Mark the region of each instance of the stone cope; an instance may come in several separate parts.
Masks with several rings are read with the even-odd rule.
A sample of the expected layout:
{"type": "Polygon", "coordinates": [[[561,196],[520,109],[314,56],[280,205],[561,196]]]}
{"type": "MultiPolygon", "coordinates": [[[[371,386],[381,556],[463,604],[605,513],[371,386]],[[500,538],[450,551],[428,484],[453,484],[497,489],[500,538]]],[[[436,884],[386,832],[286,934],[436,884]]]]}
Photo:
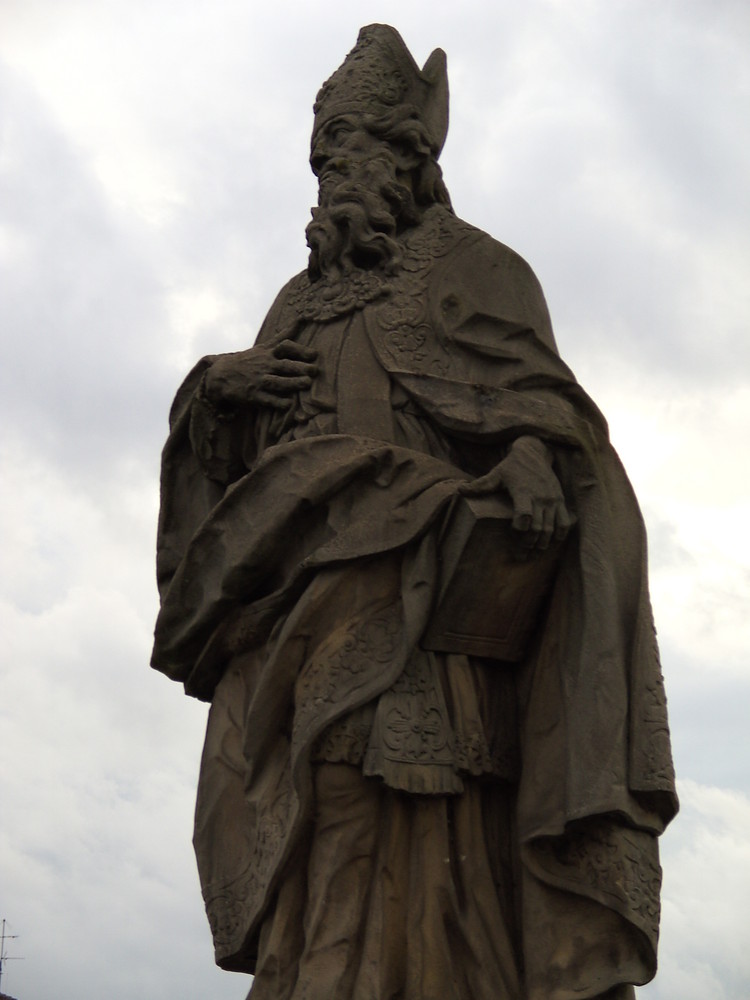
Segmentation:
{"type": "Polygon", "coordinates": [[[251,1000],[626,1000],[655,974],[661,873],[656,839],[677,810],[665,701],[649,598],[643,521],[630,485],[608,438],[606,421],[559,356],[541,288],[529,266],[513,251],[455,216],[437,161],[448,129],[446,55],[437,49],[420,70],[394,28],[371,24],[316,98],[311,155],[320,195],[307,230],[310,264],[281,290],[250,349],[202,358],[176,393],[163,459],[157,571],[161,598],[152,665],[211,705],[198,788],[194,844],[218,965],[254,975],[251,1000]]]}

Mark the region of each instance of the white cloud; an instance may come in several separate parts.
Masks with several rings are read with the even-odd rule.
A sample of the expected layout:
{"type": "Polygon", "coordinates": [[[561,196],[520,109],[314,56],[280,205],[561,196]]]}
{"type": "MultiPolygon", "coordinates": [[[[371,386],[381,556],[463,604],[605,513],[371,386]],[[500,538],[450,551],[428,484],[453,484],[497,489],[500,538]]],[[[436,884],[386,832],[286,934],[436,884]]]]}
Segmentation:
{"type": "MultiPolygon", "coordinates": [[[[58,551],[47,552],[58,570],[47,577],[57,585],[23,607],[6,599],[0,606],[0,625],[6,653],[0,710],[4,747],[13,751],[4,761],[2,858],[4,899],[18,933],[24,976],[14,967],[6,986],[26,981],[26,996],[59,994],[61,973],[73,990],[80,970],[85,970],[85,989],[92,995],[126,996],[135,988],[163,1000],[173,995],[173,980],[159,970],[175,970],[178,980],[215,995],[231,995],[229,979],[211,968],[210,939],[203,914],[190,842],[191,822],[205,707],[178,697],[166,680],[148,670],[151,623],[155,609],[154,580],[143,575],[146,551],[142,537],[118,533],[127,526],[129,501],[118,508],[126,523],[103,520],[100,508],[48,475],[45,485],[53,492],[63,548],[77,538],[75,566],[58,551]]],[[[24,567],[26,553],[45,549],[39,542],[40,511],[26,508],[22,490],[12,514],[26,544],[19,545],[17,566],[24,567]]]]}
{"type": "Polygon", "coordinates": [[[661,969],[653,986],[639,992],[645,1000],[672,1000],[675,996],[685,1000],[745,1000],[750,982],[750,954],[746,946],[747,900],[750,893],[750,843],[746,835],[750,820],[750,798],[736,792],[685,781],[680,784],[682,812],[663,839],[662,861],[665,871],[662,933],[660,943],[661,969]]]}
{"type": "Polygon", "coordinates": [[[713,387],[660,398],[658,375],[638,376],[637,371],[619,368],[616,383],[609,372],[599,379],[602,391],[597,396],[608,417],[614,443],[642,500],[651,535],[650,554],[652,594],[661,635],[686,658],[712,663],[714,675],[744,676],[750,639],[747,609],[750,604],[750,541],[741,526],[750,520],[750,473],[742,458],[750,432],[750,392],[747,387],[731,388],[721,396],[713,387]]]}

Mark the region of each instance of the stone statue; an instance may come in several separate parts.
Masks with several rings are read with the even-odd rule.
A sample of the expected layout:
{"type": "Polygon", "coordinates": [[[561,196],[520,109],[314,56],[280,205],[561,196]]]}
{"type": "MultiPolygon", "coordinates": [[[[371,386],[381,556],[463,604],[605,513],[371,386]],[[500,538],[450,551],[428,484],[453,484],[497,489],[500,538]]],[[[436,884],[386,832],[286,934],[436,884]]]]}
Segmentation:
{"type": "Polygon", "coordinates": [[[162,602],[151,663],[211,706],[198,789],[194,844],[219,966],[254,974],[252,1000],[626,1000],[655,974],[660,888],[657,837],[677,811],[665,701],[647,587],[645,533],[634,494],[608,439],[606,422],[559,357],[542,291],[530,267],[511,250],[454,216],[437,160],[448,126],[446,55],[437,49],[420,71],[395,29],[372,24],[317,96],[311,158],[320,193],[307,230],[310,266],[281,289],[251,349],[201,359],[177,393],[163,463],[157,570],[162,602]]]}

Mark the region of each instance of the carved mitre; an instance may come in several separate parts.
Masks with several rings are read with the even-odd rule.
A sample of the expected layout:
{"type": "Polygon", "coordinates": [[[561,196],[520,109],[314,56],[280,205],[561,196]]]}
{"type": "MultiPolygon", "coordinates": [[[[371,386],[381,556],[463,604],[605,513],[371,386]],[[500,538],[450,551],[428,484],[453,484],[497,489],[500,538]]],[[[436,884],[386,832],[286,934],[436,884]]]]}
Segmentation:
{"type": "Polygon", "coordinates": [[[313,133],[313,144],[321,128],[334,118],[342,115],[361,114],[379,117],[398,109],[422,122],[426,128],[433,154],[437,157],[444,143],[448,125],[448,89],[446,57],[442,49],[434,49],[421,71],[396,29],[386,25],[374,24],[362,28],[355,46],[341,66],[321,87],[314,106],[315,118],[313,133]]]}

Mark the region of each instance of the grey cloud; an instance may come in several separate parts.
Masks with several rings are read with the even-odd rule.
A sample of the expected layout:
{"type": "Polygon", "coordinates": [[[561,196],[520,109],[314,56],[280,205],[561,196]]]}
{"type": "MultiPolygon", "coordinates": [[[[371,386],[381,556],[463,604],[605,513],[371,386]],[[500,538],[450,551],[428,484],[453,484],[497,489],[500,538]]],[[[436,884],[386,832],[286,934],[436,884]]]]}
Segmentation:
{"type": "Polygon", "coordinates": [[[498,75],[505,84],[488,95],[472,89],[475,107],[454,108],[462,150],[445,156],[457,169],[447,178],[460,212],[521,251],[541,276],[558,328],[570,331],[572,348],[594,353],[602,340],[612,340],[607,352],[660,373],[665,384],[733,380],[749,359],[745,338],[736,338],[748,304],[739,273],[750,265],[750,246],[747,237],[749,143],[738,142],[739,104],[748,87],[743,44],[718,32],[708,9],[693,17],[666,16],[651,5],[636,5],[641,15],[615,7],[565,32],[565,41],[555,48],[543,23],[537,23],[536,43],[550,59],[523,66],[524,38],[499,39],[498,75]],[[721,307],[707,299],[706,270],[711,267],[724,278],[721,307]],[[742,351],[733,370],[727,368],[725,350],[742,351]],[[706,19],[713,21],[713,33],[706,31],[706,19]]]}
{"type": "Polygon", "coordinates": [[[145,440],[147,450],[156,444],[152,430],[163,420],[164,406],[171,390],[169,371],[160,361],[165,318],[159,302],[160,282],[148,265],[146,254],[112,218],[92,173],[28,88],[6,71],[1,78],[3,129],[8,140],[0,180],[0,196],[4,206],[11,251],[0,294],[6,357],[1,373],[4,423],[28,438],[51,462],[80,469],[96,467],[97,474],[145,440]]]}
{"type": "Polygon", "coordinates": [[[664,893],[664,924],[660,942],[661,970],[654,984],[638,992],[649,1000],[705,1000],[742,1000],[747,994],[747,986],[750,981],[750,960],[739,929],[744,928],[747,895],[749,891],[747,838],[744,833],[750,820],[750,799],[737,792],[684,780],[678,787],[682,802],[682,813],[662,841],[662,860],[665,870],[664,893]]]}

